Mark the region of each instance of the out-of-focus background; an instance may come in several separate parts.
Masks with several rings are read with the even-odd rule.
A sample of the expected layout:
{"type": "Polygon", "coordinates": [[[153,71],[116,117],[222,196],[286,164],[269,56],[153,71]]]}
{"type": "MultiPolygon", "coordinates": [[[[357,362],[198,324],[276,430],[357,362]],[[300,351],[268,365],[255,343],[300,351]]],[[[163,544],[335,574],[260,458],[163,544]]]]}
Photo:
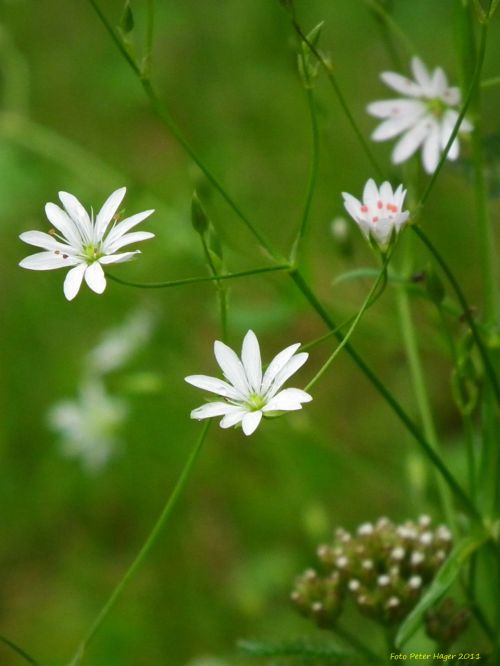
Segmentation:
{"type": "MultiPolygon", "coordinates": [[[[84,288],[71,304],[62,295],[63,272],[28,272],[16,264],[32,250],[17,238],[23,230],[49,230],[43,205],[66,189],[95,211],[113,189],[127,185],[127,214],[154,207],[157,211],[142,227],[155,233],[136,262],[112,269],[119,278],[148,282],[206,274],[201,245],[190,224],[190,198],[196,185],[223,244],[227,267],[233,271],[269,264],[269,260],[155,117],[138,83],[87,2],[4,0],[0,3],[0,224],[2,256],[0,263],[0,504],[2,508],[0,632],[26,647],[45,664],[63,665],[139,548],[172,487],[200,429],[188,414],[204,396],[182,380],[189,373],[217,374],[211,343],[219,334],[216,294],[211,284],[147,291],[111,283],[101,297],[84,288]]],[[[191,482],[160,542],[97,636],[86,659],[94,666],[246,664],[252,661],[236,652],[240,638],[282,638],[313,633],[289,604],[292,579],[313,560],[315,549],[339,524],[350,528],[384,514],[401,521],[426,510],[438,519],[433,482],[405,430],[344,353],[314,390],[314,402],[300,413],[265,423],[252,438],[213,427],[191,482]]],[[[310,129],[306,99],[296,69],[296,41],[278,0],[158,1],[152,75],[158,90],[187,137],[259,228],[285,253],[300,220],[310,160],[310,129]]],[[[358,195],[372,172],[328,85],[320,76],[317,99],[322,147],[320,173],[304,260],[306,273],[339,321],[355,313],[370,286],[370,279],[333,284],[335,278],[350,269],[375,266],[375,259],[351,222],[345,253],[332,235],[331,221],[342,213],[341,190],[358,195]]],[[[296,0],[302,23],[308,30],[324,19],[321,46],[329,53],[353,112],[367,137],[377,123],[364,112],[367,102],[391,96],[377,75],[393,67],[377,22],[362,0],[296,0]]],[[[231,281],[229,300],[230,343],[237,348],[249,326],[259,335],[265,362],[286,345],[319,337],[325,329],[284,274],[231,281]]],[[[444,168],[423,220],[427,231],[459,274],[472,303],[481,308],[477,247],[465,145],[461,162],[444,168]]],[[[449,393],[450,365],[432,306],[416,298],[414,314],[438,428],[447,460],[459,476],[463,471],[459,417],[449,393]]],[[[442,66],[456,84],[461,78],[455,31],[455,2],[393,0],[393,14],[429,67],[442,66]]],[[[415,404],[401,342],[394,290],[390,288],[355,333],[354,343],[413,415],[415,404]]],[[[485,90],[484,133],[492,135],[491,178],[495,195],[495,139],[499,90],[485,90]]],[[[292,385],[304,386],[332,348],[331,342],[317,348],[292,385]]],[[[144,47],[146,2],[132,1],[138,52],[144,47]]],[[[490,39],[484,77],[498,75],[500,40],[490,39]]],[[[102,10],[117,25],[124,3],[108,0],[102,10]]],[[[416,244],[412,271],[422,271],[429,258],[416,244]]],[[[0,664],[18,664],[19,658],[0,645],[0,664]]],[[[376,156],[389,166],[390,145],[375,145],[376,156]]],[[[352,626],[370,637],[367,621],[352,626]]],[[[387,166],[395,186],[403,175],[387,166]]],[[[401,68],[408,72],[408,57],[400,50],[401,68]]]]}

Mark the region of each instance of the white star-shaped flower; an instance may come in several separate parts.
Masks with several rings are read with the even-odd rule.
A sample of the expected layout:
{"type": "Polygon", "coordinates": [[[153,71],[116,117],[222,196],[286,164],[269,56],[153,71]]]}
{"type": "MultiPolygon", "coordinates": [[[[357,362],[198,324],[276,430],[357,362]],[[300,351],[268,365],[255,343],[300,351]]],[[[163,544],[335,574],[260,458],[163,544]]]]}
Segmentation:
{"type": "Polygon", "coordinates": [[[373,179],[369,179],[364,187],[362,203],[350,194],[343,192],[344,205],[347,211],[358,225],[363,234],[369,242],[374,242],[379,249],[384,252],[402,229],[409,217],[409,211],[403,211],[403,204],[406,192],[401,184],[394,192],[389,182],[385,182],[378,188],[373,179]]]}
{"type": "Polygon", "coordinates": [[[312,398],[308,393],[300,389],[290,388],[280,390],[282,386],[307,360],[308,352],[296,353],[301,343],[293,344],[277,354],[263,374],[259,344],[256,336],[250,329],[243,340],[241,360],[231,348],[219,341],[214,342],[214,354],[227,382],[213,377],[202,375],[194,375],[184,378],[187,382],[199,388],[223,397],[224,401],[210,402],[192,411],[191,418],[199,420],[223,415],[220,425],[223,429],[241,424],[244,434],[249,435],[255,431],[263,416],[273,416],[280,412],[298,410],[302,408],[302,403],[310,402],[312,398]]]}
{"type": "MultiPolygon", "coordinates": [[[[405,96],[400,98],[373,102],[367,106],[368,113],[383,120],[370,137],[375,141],[384,141],[402,135],[396,144],[392,154],[393,163],[398,164],[408,160],[420,147],[422,151],[422,161],[426,172],[432,174],[437,167],[441,154],[448,142],[459,115],[458,108],[461,101],[461,94],[458,87],[450,87],[445,72],[439,67],[430,72],[418,57],[413,57],[411,63],[412,70],[415,80],[410,79],[394,72],[383,72],[380,77],[386,85],[405,96]]],[[[448,160],[455,160],[459,154],[459,141],[457,136],[452,144],[447,156],[448,160]]],[[[464,118],[460,127],[460,132],[471,132],[472,124],[464,118]]]]}
{"type": "Polygon", "coordinates": [[[106,279],[102,266],[131,260],[139,251],[118,252],[125,246],[154,237],[153,233],[141,231],[127,233],[155,211],[150,210],[139,213],[118,222],[113,220],[126,192],[126,187],[117,190],[110,195],[95,218],[89,215],[75,196],[66,192],[58,193],[64,209],[53,203],[46,203],[45,212],[54,229],[49,233],[30,231],[21,234],[20,239],[29,244],[43,249],[44,251],[28,256],[19,263],[21,267],[33,270],[49,270],[61,268],[70,268],[64,283],[64,294],[68,300],[72,300],[77,294],[84,278],[87,284],[95,293],[102,294],[106,287],[106,279]]]}

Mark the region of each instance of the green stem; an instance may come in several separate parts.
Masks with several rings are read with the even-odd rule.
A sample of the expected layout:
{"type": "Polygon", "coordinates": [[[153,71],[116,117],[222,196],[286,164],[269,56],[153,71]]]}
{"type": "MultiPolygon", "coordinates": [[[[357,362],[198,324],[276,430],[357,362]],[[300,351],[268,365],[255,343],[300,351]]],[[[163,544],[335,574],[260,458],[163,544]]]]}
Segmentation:
{"type": "Polygon", "coordinates": [[[238,272],[219,275],[205,276],[187,278],[163,282],[143,283],[138,283],[124,280],[106,272],[106,276],[113,281],[123,285],[138,288],[150,289],[167,288],[206,282],[220,281],[233,279],[266,273],[281,271],[289,271],[291,267],[287,264],[260,268],[238,272]]]}
{"type": "Polygon", "coordinates": [[[485,369],[495,394],[496,401],[500,406],[500,389],[496,373],[480,335],[470,307],[460,286],[452,271],[422,229],[418,225],[414,225],[410,228],[416,233],[432,254],[445,274],[453,289],[459,301],[462,308],[464,318],[469,326],[475,341],[485,369]]]}
{"type": "MultiPolygon", "coordinates": [[[[439,471],[462,506],[475,519],[480,521],[481,517],[476,508],[438,455],[430,445],[417,426],[401,406],[379,377],[365,362],[359,355],[349,342],[345,346],[346,351],[390,406],[413,436],[427,457],[439,471]]],[[[312,291],[298,270],[291,270],[290,275],[307,300],[327,326],[331,329],[337,328],[334,321],[312,291]]],[[[343,338],[342,332],[338,331],[335,336],[342,342],[343,338]]]]}
{"type": "Polygon", "coordinates": [[[500,84],[500,76],[496,76],[498,77],[494,77],[487,79],[486,79],[480,82],[480,87],[483,88],[487,88],[495,86],[500,84]]]}
{"type": "Polygon", "coordinates": [[[344,95],[337,81],[332,67],[307,37],[297,21],[292,2],[292,14],[291,19],[293,28],[317,59],[325,71],[328,79],[334,90],[338,101],[352,129],[363,148],[366,155],[372,167],[380,178],[383,178],[383,173],[372,153],[372,152],[351,111],[344,95]]]}
{"type": "Polygon", "coordinates": [[[212,185],[219,193],[229,206],[242,221],[260,244],[272,258],[278,259],[277,255],[261,232],[250,221],[207,166],[198,156],[179,128],[167,109],[157,96],[150,80],[143,73],[127,51],[113,28],[95,0],[88,0],[112,39],[131,68],[138,77],[145,93],[149,100],[152,108],[162,122],[166,125],[173,136],[193,161],[200,169],[212,185]]]}
{"type": "MultiPolygon", "coordinates": [[[[311,206],[317,180],[319,161],[319,135],[316,110],[314,96],[309,78],[306,82],[306,93],[311,124],[312,140],[312,153],[310,171],[305,200],[300,226],[290,254],[290,264],[297,264],[300,244],[305,234],[310,214],[311,206]]],[[[304,61],[304,71],[307,78],[307,63],[304,61]]]]}
{"type": "MultiPolygon", "coordinates": [[[[121,43],[118,37],[98,6],[95,0],[88,0],[124,57],[133,70],[139,77],[152,106],[180,144],[198,165],[227,203],[272,256],[277,257],[265,240],[261,240],[260,234],[235,203],[215,177],[196,155],[171,118],[168,112],[157,99],[149,82],[142,79],[139,69],[121,43]]],[[[428,456],[440,470],[465,508],[475,517],[479,518],[477,511],[441,460],[429,445],[417,427],[375,373],[366,364],[350,344],[346,344],[346,350],[398,416],[405,426],[415,437],[428,456]]],[[[291,270],[289,274],[299,289],[330,328],[337,328],[328,314],[297,270],[291,270]]],[[[372,155],[369,147],[354,120],[339,89],[342,106],[360,142],[364,147],[366,153],[372,155]]],[[[305,37],[307,44],[329,71],[329,66],[305,37]]],[[[338,89],[335,78],[328,76],[334,88],[338,89]]],[[[372,156],[372,164],[379,174],[380,170],[372,156]]],[[[342,335],[337,333],[338,340],[342,340],[342,335]]],[[[143,286],[132,283],[128,283],[132,286],[143,286]]],[[[298,25],[303,40],[304,36],[298,25]]]]}
{"type": "Polygon", "coordinates": [[[38,662],[26,652],[11,640],[1,635],[0,636],[0,642],[4,643],[10,649],[21,657],[27,662],[35,666],[40,666],[39,662],[38,662]]]}
{"type": "MultiPolygon", "coordinates": [[[[227,291],[224,285],[217,278],[216,285],[217,295],[219,303],[219,308],[221,324],[221,333],[223,342],[227,342],[227,291]]],[[[218,278],[220,277],[213,262],[206,240],[205,234],[201,233],[200,236],[206,260],[208,264],[213,277],[218,278]]]]}
{"type": "Polygon", "coordinates": [[[179,477],[176,484],[167,501],[158,519],[150,533],[133,562],[100,611],[70,662],[69,666],[79,666],[88,646],[106,617],[112,609],[120,596],[143,564],[147,556],[157,541],[187,483],[206,437],[210,424],[210,419],[204,425],[200,435],[179,477]]]}
{"type": "Polygon", "coordinates": [[[454,127],[447,143],[442,153],[436,169],[432,175],[420,199],[417,209],[420,209],[426,202],[432,190],[438,176],[447,158],[450,149],[457,135],[463,120],[475,93],[480,77],[485,55],[488,29],[488,24],[483,24],[481,30],[481,34],[478,55],[472,79],[463,104],[454,127]]]}
{"type": "Polygon", "coordinates": [[[369,292],[359,311],[355,317],[350,327],[343,337],[339,344],[316,374],[304,389],[308,392],[312,386],[319,380],[328,369],[340,351],[344,348],[362,317],[364,313],[373,302],[378,299],[385,289],[387,282],[387,267],[390,257],[388,256],[384,262],[383,268],[380,273],[369,292]]]}
{"type": "MultiPolygon", "coordinates": [[[[409,56],[414,55],[417,51],[413,43],[407,35],[401,28],[390,13],[376,0],[364,0],[366,4],[377,17],[382,24],[384,26],[396,36],[409,56]]],[[[387,39],[387,48],[396,66],[398,63],[398,58],[395,54],[392,42],[387,39]]]]}
{"type": "MultiPolygon", "coordinates": [[[[402,336],[409,367],[411,380],[425,437],[434,450],[438,452],[440,448],[433,418],[418,346],[415,328],[412,318],[407,291],[402,286],[397,289],[397,303],[399,314],[402,336]]],[[[437,482],[438,490],[445,517],[452,530],[456,533],[455,519],[452,500],[448,488],[441,476],[437,473],[437,482]]]]}

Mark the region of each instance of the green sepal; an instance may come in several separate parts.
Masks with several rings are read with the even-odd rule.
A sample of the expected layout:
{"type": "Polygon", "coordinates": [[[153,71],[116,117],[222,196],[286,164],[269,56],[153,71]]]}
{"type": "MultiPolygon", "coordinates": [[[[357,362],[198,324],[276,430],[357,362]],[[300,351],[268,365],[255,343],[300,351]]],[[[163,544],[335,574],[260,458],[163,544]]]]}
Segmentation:
{"type": "Polygon", "coordinates": [[[193,192],[191,207],[191,220],[194,230],[198,233],[203,236],[207,232],[209,228],[209,219],[197,195],[196,191],[193,192]]]}
{"type": "Polygon", "coordinates": [[[133,30],[135,26],[135,22],[132,9],[130,5],[130,0],[126,0],[122,13],[119,24],[119,28],[123,35],[128,35],[133,30]]]}

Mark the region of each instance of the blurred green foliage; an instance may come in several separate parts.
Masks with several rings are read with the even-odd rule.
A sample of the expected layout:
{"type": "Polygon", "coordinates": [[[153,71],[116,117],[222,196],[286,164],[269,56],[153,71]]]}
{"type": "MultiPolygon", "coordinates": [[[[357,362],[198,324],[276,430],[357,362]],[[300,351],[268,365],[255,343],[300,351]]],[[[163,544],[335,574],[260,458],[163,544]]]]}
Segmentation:
{"type": "MultiPolygon", "coordinates": [[[[1,633],[24,646],[45,664],[64,664],[144,539],[172,487],[199,429],[188,413],[201,399],[182,379],[193,372],[215,373],[210,342],[219,335],[216,292],[212,284],[149,292],[110,283],[102,298],[84,288],[73,303],[64,301],[61,272],[23,272],[16,263],[30,252],[17,238],[26,229],[48,230],[42,206],[67,189],[96,210],[113,188],[127,185],[127,213],[157,208],[147,227],[156,233],[137,262],[114,270],[122,278],[141,281],[167,280],[207,273],[202,248],[190,221],[191,196],[195,186],[222,242],[228,271],[267,264],[250,235],[206,183],[151,112],[139,86],[86,2],[0,1],[0,226],[4,257],[0,264],[0,456],[0,504],[3,508],[0,554],[2,568],[1,633]],[[77,394],[86,355],[107,329],[117,326],[138,306],[153,308],[159,318],[153,339],[134,360],[131,370],[162,375],[156,391],[134,391],[121,453],[98,475],[87,475],[76,461],[62,457],[55,435],[47,426],[47,412],[55,402],[77,394]]],[[[266,423],[252,439],[214,427],[190,485],[158,547],[99,632],[86,660],[94,666],[202,665],[205,654],[239,665],[253,662],[236,651],[241,638],[280,639],[308,633],[309,627],[290,607],[288,599],[293,577],[306,566],[316,545],[336,524],[353,525],[386,513],[397,521],[424,509],[436,515],[434,483],[399,422],[343,354],[314,393],[314,402],[304,412],[266,423]]],[[[310,131],[306,101],[296,67],[297,43],[278,0],[245,0],[218,2],[163,0],[158,6],[152,77],[178,123],[258,226],[285,252],[300,220],[310,156],[310,131]]],[[[371,171],[331,92],[320,75],[317,94],[322,146],[320,175],[306,248],[307,271],[340,320],[355,313],[371,280],[331,285],[341,272],[373,264],[373,258],[353,227],[353,256],[341,256],[331,235],[330,220],[342,213],[340,190],[359,192],[371,171]]],[[[308,30],[324,19],[322,40],[363,130],[368,134],[375,125],[363,110],[368,101],[386,96],[377,74],[392,67],[376,21],[362,0],[296,0],[302,22],[308,30]]],[[[229,294],[229,342],[237,347],[249,325],[262,337],[264,361],[286,344],[314,339],[325,330],[282,274],[258,276],[231,283],[229,294]]],[[[459,273],[472,303],[480,306],[475,232],[469,211],[472,196],[465,161],[440,177],[423,224],[459,273]]],[[[431,304],[416,300],[414,312],[439,431],[451,466],[461,476],[464,466],[462,448],[456,444],[459,416],[449,392],[450,364],[431,304]]],[[[390,289],[356,332],[355,343],[412,413],[415,406],[396,321],[395,295],[390,289]]],[[[395,15],[429,65],[445,67],[453,81],[460,79],[453,26],[454,2],[394,0],[395,15]]],[[[498,134],[498,87],[485,90],[485,132],[498,134]]],[[[332,349],[331,341],[316,349],[300,377],[304,385],[332,349]]],[[[146,2],[132,0],[135,36],[144,40],[146,2]]],[[[484,76],[498,75],[500,40],[491,38],[484,76]]],[[[117,26],[122,14],[123,2],[107,0],[101,6],[117,26]]],[[[416,243],[412,250],[415,272],[425,267],[428,258],[416,243]]],[[[21,660],[0,645],[0,664],[15,665],[21,660]]],[[[378,145],[376,154],[388,164],[389,146],[378,145]]],[[[118,381],[112,388],[118,396],[125,388],[118,381]]]]}

